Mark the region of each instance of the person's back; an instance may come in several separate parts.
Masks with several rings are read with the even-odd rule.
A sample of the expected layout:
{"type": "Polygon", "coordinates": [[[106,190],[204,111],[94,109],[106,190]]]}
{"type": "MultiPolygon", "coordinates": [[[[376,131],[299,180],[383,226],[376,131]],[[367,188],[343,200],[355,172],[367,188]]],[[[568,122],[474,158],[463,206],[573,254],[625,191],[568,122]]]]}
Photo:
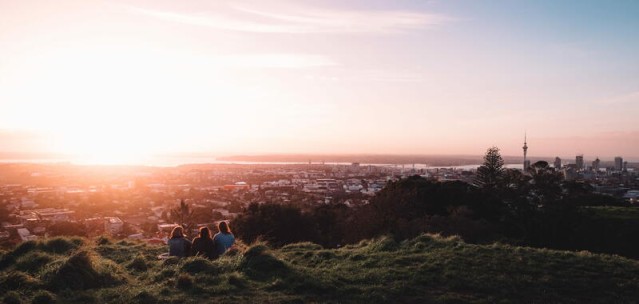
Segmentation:
{"type": "Polygon", "coordinates": [[[199,255],[205,257],[209,259],[216,259],[218,256],[215,244],[213,240],[210,236],[209,229],[205,227],[200,229],[200,236],[194,239],[192,245],[192,249],[193,255],[199,255]]]}
{"type": "Polygon", "coordinates": [[[178,227],[174,228],[172,234],[171,239],[168,240],[169,250],[169,256],[186,257],[190,255],[191,246],[191,242],[184,237],[182,227],[178,227]]]}
{"type": "Polygon", "coordinates": [[[233,246],[235,239],[228,226],[229,225],[222,221],[218,224],[218,228],[219,232],[215,235],[213,239],[215,243],[215,247],[218,255],[222,255],[229,249],[233,246]]]}

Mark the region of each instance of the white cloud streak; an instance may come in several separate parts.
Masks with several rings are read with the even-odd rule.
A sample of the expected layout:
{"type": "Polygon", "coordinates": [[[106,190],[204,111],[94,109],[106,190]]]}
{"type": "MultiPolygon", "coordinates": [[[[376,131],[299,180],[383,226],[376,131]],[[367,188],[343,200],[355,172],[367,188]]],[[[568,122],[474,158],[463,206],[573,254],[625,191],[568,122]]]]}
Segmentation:
{"type": "Polygon", "coordinates": [[[179,13],[139,8],[130,8],[133,12],[169,21],[224,30],[258,33],[383,33],[424,29],[450,22],[454,19],[444,15],[428,13],[401,11],[347,10],[329,9],[322,9],[310,7],[293,6],[264,9],[251,7],[244,5],[231,4],[210,12],[194,14],[190,13],[179,13]]]}

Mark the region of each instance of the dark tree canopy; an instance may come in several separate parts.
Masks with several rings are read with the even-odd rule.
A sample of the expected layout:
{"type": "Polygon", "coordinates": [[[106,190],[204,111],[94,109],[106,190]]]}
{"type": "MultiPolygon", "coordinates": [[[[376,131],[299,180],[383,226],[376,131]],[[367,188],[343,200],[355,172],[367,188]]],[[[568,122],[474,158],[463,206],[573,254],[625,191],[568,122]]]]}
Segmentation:
{"type": "Polygon", "coordinates": [[[485,188],[493,188],[500,184],[502,178],[504,173],[504,161],[499,152],[499,149],[496,147],[490,147],[487,151],[484,157],[484,163],[478,168],[477,172],[477,176],[475,181],[478,186],[485,188]]]}

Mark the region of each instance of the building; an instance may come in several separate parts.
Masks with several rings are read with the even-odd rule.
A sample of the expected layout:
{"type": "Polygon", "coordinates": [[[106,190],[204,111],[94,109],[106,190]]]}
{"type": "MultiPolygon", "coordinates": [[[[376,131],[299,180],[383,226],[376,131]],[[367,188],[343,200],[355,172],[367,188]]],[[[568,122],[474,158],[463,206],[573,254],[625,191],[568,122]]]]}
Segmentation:
{"type": "Polygon", "coordinates": [[[524,146],[522,147],[524,156],[523,166],[523,170],[526,171],[530,166],[530,162],[527,158],[527,152],[528,148],[527,143],[527,137],[525,133],[525,135],[524,146]]]}
{"type": "Polygon", "coordinates": [[[614,158],[615,168],[616,171],[622,171],[623,169],[623,158],[619,156],[618,156],[614,158]]]}
{"type": "Polygon", "coordinates": [[[561,158],[557,157],[556,157],[554,161],[554,168],[557,170],[561,169],[562,163],[562,162],[561,158]]]}
{"type": "Polygon", "coordinates": [[[123,222],[120,218],[116,217],[105,217],[105,231],[113,235],[115,235],[122,232],[123,230],[124,223],[123,222]]]}
{"type": "Polygon", "coordinates": [[[592,163],[592,170],[595,171],[599,171],[600,165],[600,159],[597,157],[592,163]]]}
{"type": "Polygon", "coordinates": [[[579,170],[583,170],[584,168],[584,160],[583,155],[577,155],[576,158],[576,169],[579,170]]]}

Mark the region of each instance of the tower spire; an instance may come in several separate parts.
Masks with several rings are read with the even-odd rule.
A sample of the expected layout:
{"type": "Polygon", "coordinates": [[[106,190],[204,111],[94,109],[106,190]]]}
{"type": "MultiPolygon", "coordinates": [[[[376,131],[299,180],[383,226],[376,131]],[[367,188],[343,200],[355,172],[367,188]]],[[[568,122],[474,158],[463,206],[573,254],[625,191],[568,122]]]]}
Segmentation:
{"type": "Polygon", "coordinates": [[[525,132],[524,145],[522,148],[523,149],[524,159],[523,166],[523,170],[526,171],[530,165],[528,160],[527,159],[527,152],[528,148],[527,143],[527,132],[525,132]]]}

